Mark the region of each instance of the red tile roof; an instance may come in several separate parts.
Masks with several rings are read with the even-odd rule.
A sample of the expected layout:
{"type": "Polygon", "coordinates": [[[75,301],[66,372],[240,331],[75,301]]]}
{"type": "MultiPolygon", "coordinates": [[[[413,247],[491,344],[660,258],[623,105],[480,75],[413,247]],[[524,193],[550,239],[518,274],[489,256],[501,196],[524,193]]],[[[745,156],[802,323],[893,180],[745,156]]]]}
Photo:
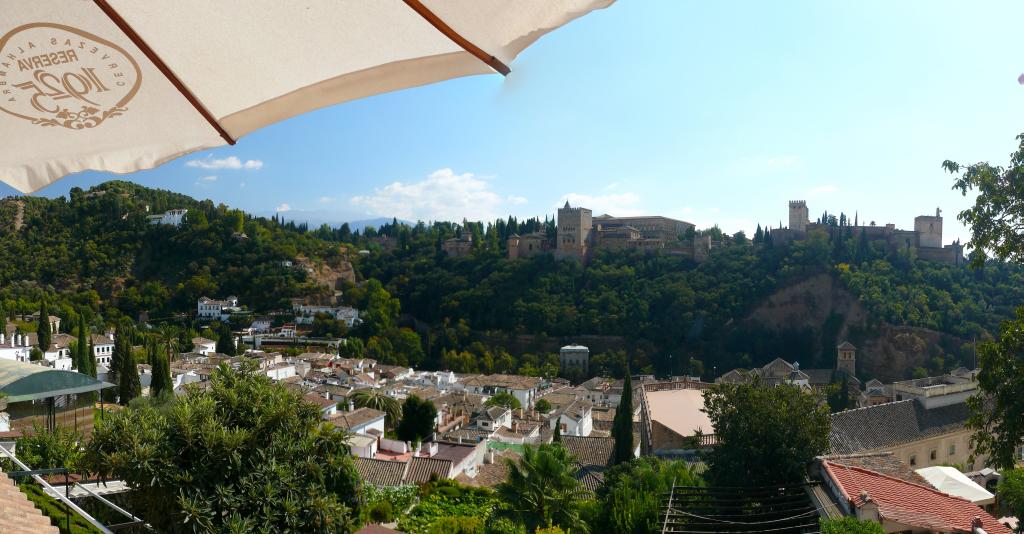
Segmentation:
{"type": "Polygon", "coordinates": [[[858,508],[865,504],[861,496],[866,490],[869,499],[878,505],[880,514],[883,519],[915,527],[952,532],[972,533],[972,522],[975,517],[980,517],[983,527],[988,534],[1013,534],[1010,530],[981,508],[966,500],[945,494],[930,488],[881,474],[864,468],[840,465],[829,461],[823,461],[829,475],[836,483],[847,499],[858,508]]]}

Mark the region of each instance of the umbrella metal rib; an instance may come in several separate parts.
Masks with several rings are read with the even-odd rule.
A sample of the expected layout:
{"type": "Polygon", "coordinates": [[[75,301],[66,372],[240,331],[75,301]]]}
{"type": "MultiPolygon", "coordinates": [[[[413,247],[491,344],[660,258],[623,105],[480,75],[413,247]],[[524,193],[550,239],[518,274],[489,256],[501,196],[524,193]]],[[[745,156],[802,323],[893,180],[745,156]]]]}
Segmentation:
{"type": "Polygon", "coordinates": [[[143,53],[171,83],[182,95],[207,121],[229,145],[234,145],[236,141],[219,123],[185,85],[136,32],[124,18],[120,16],[114,8],[105,0],[94,0],[95,3],[110,19],[143,53]]]}
{"type": "Polygon", "coordinates": [[[404,0],[406,4],[420,15],[439,31],[455,43],[504,76],[506,76],[511,72],[510,68],[494,56],[487,53],[471,42],[463,37],[418,0],[404,0]]]}

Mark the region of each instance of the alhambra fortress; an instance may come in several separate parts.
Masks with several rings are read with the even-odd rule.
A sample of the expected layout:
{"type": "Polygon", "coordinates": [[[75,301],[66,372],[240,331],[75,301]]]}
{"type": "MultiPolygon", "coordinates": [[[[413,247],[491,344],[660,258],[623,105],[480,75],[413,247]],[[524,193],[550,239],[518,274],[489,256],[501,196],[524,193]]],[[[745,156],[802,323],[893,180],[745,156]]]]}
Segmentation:
{"type": "MultiPolygon", "coordinates": [[[[693,223],[660,216],[615,217],[607,214],[594,217],[591,209],[571,206],[567,201],[557,212],[556,234],[553,239],[542,231],[524,235],[512,234],[507,241],[507,252],[510,259],[524,258],[542,254],[552,254],[558,259],[571,259],[585,262],[595,249],[633,249],[653,252],[657,250],[688,257],[696,261],[704,261],[720,243],[709,235],[699,236],[693,223]]],[[[942,244],[943,219],[939,208],[934,215],[915,216],[913,230],[897,229],[892,222],[881,227],[874,224],[860,225],[856,217],[851,225],[848,219],[838,223],[833,219],[810,222],[807,201],[795,200],[789,202],[789,226],[767,229],[774,243],[784,243],[804,239],[817,232],[828,234],[842,230],[849,237],[883,244],[889,251],[912,250],[918,258],[936,262],[959,265],[964,263],[963,246],[957,241],[947,245],[942,244]]],[[[441,246],[449,256],[458,257],[470,254],[473,249],[472,237],[468,234],[446,240],[441,246]]]]}

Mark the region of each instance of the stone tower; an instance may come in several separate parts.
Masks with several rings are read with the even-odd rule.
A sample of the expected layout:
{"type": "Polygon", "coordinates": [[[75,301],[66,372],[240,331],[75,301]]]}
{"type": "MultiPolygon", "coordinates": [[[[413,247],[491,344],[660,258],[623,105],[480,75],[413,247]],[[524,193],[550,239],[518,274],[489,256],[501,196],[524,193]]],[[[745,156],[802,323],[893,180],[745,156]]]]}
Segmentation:
{"type": "Polygon", "coordinates": [[[837,357],[836,370],[845,372],[850,376],[855,376],[856,360],[855,354],[856,352],[856,347],[847,341],[845,341],[837,346],[837,357]]]}
{"type": "Polygon", "coordinates": [[[508,237],[507,242],[507,251],[509,259],[517,259],[519,255],[520,236],[514,232],[508,237]]]}
{"type": "Polygon", "coordinates": [[[585,260],[589,252],[590,239],[593,223],[591,209],[579,207],[572,208],[567,200],[564,206],[557,211],[557,231],[556,258],[560,259],[569,258],[580,260],[585,260]]]}
{"type": "Polygon", "coordinates": [[[919,216],[914,219],[914,229],[918,237],[918,247],[925,248],[942,248],[942,224],[941,210],[937,207],[935,216],[919,216]]]}
{"type": "Polygon", "coordinates": [[[793,201],[789,201],[789,230],[796,232],[805,232],[806,228],[809,223],[809,213],[806,201],[802,200],[797,200],[793,201]]]}

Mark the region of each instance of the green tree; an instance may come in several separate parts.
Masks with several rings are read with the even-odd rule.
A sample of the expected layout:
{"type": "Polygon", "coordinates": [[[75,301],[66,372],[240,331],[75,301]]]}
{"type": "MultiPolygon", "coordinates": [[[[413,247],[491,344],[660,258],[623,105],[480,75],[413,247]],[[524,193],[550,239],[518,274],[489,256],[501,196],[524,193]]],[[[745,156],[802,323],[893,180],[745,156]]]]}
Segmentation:
{"type": "Polygon", "coordinates": [[[620,401],[613,420],[612,435],[615,441],[613,459],[613,463],[617,464],[629,461],[634,458],[634,449],[632,386],[630,373],[627,369],[620,401]]]}
{"type": "Polygon", "coordinates": [[[647,534],[660,531],[663,496],[672,489],[673,484],[680,486],[703,486],[703,481],[691,472],[684,461],[665,461],[656,457],[646,456],[624,463],[618,464],[606,472],[604,483],[597,491],[598,508],[600,512],[600,524],[604,526],[607,532],[626,534],[647,534]]]}
{"type": "Polygon", "coordinates": [[[1017,309],[1015,320],[1005,322],[1002,327],[999,340],[983,342],[977,345],[977,357],[981,371],[977,377],[979,393],[966,401],[973,411],[968,423],[973,429],[974,455],[989,455],[989,463],[999,469],[1010,469],[1016,465],[1015,451],[1024,440],[1024,397],[1020,394],[1024,389],[1024,307],[1017,309]]]}
{"type": "Polygon", "coordinates": [[[217,338],[215,346],[216,352],[230,356],[236,355],[236,350],[234,336],[229,325],[225,323],[219,323],[217,330],[217,338]]]}
{"type": "MultiPolygon", "coordinates": [[[[999,500],[1004,506],[1010,510],[1010,514],[1020,518],[1024,517],[1024,469],[1016,469],[1002,470],[1002,478],[999,483],[997,489],[999,500]]],[[[1017,530],[1018,534],[1024,532],[1024,525],[1019,525],[1017,530]]]]}
{"type": "Polygon", "coordinates": [[[828,519],[823,518],[819,520],[821,534],[883,534],[886,532],[879,523],[867,520],[860,520],[851,516],[828,519]]]}
{"type": "Polygon", "coordinates": [[[78,319],[78,332],[76,349],[75,354],[75,367],[80,373],[89,374],[90,366],[89,360],[93,357],[90,351],[90,337],[86,320],[84,314],[80,313],[78,319]]]}
{"type": "Polygon", "coordinates": [[[116,371],[115,375],[117,387],[118,402],[123,405],[127,405],[131,400],[141,395],[141,386],[137,367],[133,353],[133,344],[134,332],[130,324],[125,320],[118,325],[111,368],[116,371]]]}
{"type": "Polygon", "coordinates": [[[52,327],[49,320],[49,316],[47,304],[45,300],[42,300],[40,307],[40,316],[37,325],[37,345],[42,352],[44,353],[49,350],[52,339],[52,327]]]}
{"type": "Polygon", "coordinates": [[[485,406],[500,406],[515,410],[521,408],[521,403],[515,396],[510,393],[502,391],[495,394],[488,398],[485,402],[485,406]]]}
{"type": "Polygon", "coordinates": [[[422,441],[428,438],[434,433],[437,414],[437,409],[430,400],[422,399],[415,395],[409,395],[402,407],[402,417],[395,430],[399,440],[413,442],[422,441]]]}
{"type": "Polygon", "coordinates": [[[170,373],[169,364],[166,356],[160,354],[156,340],[152,340],[149,345],[148,352],[151,365],[151,373],[150,396],[155,397],[170,393],[173,389],[173,385],[170,373]]]}
{"type": "Polygon", "coordinates": [[[541,398],[534,403],[534,409],[540,413],[545,414],[551,411],[552,407],[550,403],[547,399],[541,398]]]}
{"type": "Polygon", "coordinates": [[[32,347],[30,350],[30,361],[39,361],[44,359],[44,355],[42,351],[37,347],[32,347]]]}
{"type": "Polygon", "coordinates": [[[145,519],[160,532],[354,532],[359,482],[345,434],[322,422],[317,406],[302,402],[299,395],[273,383],[251,363],[236,371],[224,364],[212,374],[209,390],[193,390],[174,401],[166,412],[145,405],[117,411],[99,424],[86,448],[86,466],[101,476],[125,480],[134,490],[128,494],[134,510],[144,510],[145,519]]]}
{"type": "Polygon", "coordinates": [[[588,532],[588,526],[582,521],[579,513],[582,502],[586,499],[586,491],[575,478],[575,459],[559,444],[542,444],[524,447],[522,456],[517,463],[509,459],[505,460],[509,472],[506,481],[496,487],[502,506],[501,512],[527,527],[527,531],[534,531],[537,527],[557,526],[572,528],[574,532],[588,532]]]}
{"type": "Polygon", "coordinates": [[[713,426],[718,443],[707,455],[708,471],[706,476],[713,485],[723,486],[754,487],[788,483],[800,483],[804,478],[806,464],[827,451],[830,422],[828,408],[818,397],[791,385],[768,387],[758,382],[747,384],[718,384],[705,391],[705,409],[713,426]]]}
{"type": "Polygon", "coordinates": [[[397,399],[386,394],[383,390],[376,388],[365,388],[354,391],[349,398],[351,399],[355,407],[365,407],[381,411],[385,413],[388,426],[394,427],[402,417],[403,410],[402,405],[397,399]]]}
{"type": "Polygon", "coordinates": [[[1021,186],[1024,181],[1024,133],[1015,137],[1019,143],[1015,152],[1011,154],[1009,167],[993,166],[986,162],[963,166],[948,159],[942,165],[949,173],[959,175],[952,188],[958,190],[964,195],[977,190],[974,206],[959,213],[957,218],[972,229],[970,244],[975,252],[972,264],[981,266],[989,254],[1002,260],[1009,259],[1018,263],[1024,263],[1024,190],[1021,186]]]}
{"type": "Polygon", "coordinates": [[[79,469],[83,454],[79,445],[83,437],[68,428],[59,425],[52,431],[42,427],[38,423],[34,423],[32,432],[16,440],[16,447],[18,458],[34,469],[43,469],[64,468],[73,472],[79,469]]]}

